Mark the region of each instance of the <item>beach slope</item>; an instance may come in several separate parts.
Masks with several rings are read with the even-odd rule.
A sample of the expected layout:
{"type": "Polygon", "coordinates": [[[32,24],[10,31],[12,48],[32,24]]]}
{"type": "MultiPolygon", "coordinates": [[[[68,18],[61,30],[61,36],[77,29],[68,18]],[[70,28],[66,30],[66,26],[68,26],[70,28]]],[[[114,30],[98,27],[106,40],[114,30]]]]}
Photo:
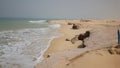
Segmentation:
{"type": "Polygon", "coordinates": [[[51,45],[45,53],[44,55],[45,59],[40,63],[36,65],[35,64],[35,68],[109,68],[118,68],[120,67],[119,62],[120,64],[120,54],[119,56],[120,49],[114,47],[117,46],[117,30],[120,29],[120,25],[119,20],[53,20],[48,22],[53,23],[61,24],[61,28],[58,31],[62,36],[58,38],[55,38],[51,43],[51,45]],[[83,35],[87,32],[85,31],[89,31],[91,35],[83,40],[79,40],[78,37],[81,33],[83,35]],[[74,30],[73,25],[75,25],[77,26],[74,30]],[[83,47],[83,42],[84,44],[85,47],[83,47]]]}

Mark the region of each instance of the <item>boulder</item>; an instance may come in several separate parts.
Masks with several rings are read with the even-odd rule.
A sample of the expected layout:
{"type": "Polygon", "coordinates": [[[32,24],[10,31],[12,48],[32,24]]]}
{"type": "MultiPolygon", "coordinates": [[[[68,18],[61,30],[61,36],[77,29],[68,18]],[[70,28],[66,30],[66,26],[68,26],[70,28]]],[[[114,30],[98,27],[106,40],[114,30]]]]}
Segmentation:
{"type": "Polygon", "coordinates": [[[90,31],[86,31],[84,35],[85,39],[86,38],[90,36],[90,31]]]}
{"type": "Polygon", "coordinates": [[[73,24],[72,29],[79,29],[79,25],[75,24],[73,24]]]}
{"type": "Polygon", "coordinates": [[[84,36],[85,35],[81,34],[78,36],[78,40],[84,40],[84,36]]]}
{"type": "Polygon", "coordinates": [[[90,31],[86,31],[84,34],[80,34],[78,37],[78,40],[83,40],[88,37],[90,36],[90,31]]]}

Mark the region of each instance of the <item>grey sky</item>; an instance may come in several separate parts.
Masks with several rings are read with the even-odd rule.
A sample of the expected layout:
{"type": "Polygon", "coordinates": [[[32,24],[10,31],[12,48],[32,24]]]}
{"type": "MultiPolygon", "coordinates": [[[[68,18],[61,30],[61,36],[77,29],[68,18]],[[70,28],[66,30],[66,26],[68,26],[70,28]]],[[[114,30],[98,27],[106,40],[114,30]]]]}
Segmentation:
{"type": "Polygon", "coordinates": [[[88,19],[108,19],[112,18],[117,19],[115,18],[119,19],[120,15],[120,0],[0,0],[0,17],[19,17],[34,18],[38,18],[55,19],[79,19],[83,18],[88,19]]]}

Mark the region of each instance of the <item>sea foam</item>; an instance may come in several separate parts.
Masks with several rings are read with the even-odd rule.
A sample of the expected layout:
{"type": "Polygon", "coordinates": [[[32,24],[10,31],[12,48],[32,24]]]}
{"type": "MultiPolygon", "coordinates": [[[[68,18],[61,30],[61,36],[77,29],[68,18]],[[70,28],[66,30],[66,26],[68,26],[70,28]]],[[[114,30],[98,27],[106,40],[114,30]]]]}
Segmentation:
{"type": "Polygon", "coordinates": [[[44,23],[48,21],[46,20],[39,20],[35,21],[28,21],[31,23],[43,24],[46,24],[44,23]]]}
{"type": "Polygon", "coordinates": [[[43,28],[33,28],[18,30],[14,31],[10,30],[12,31],[4,31],[0,32],[0,66],[3,68],[34,68],[34,65],[39,62],[40,62],[44,59],[43,55],[46,50],[47,50],[50,45],[50,43],[52,40],[53,39],[60,36],[60,34],[56,33],[58,27],[59,29],[60,25],[58,24],[50,24],[49,27],[43,28]],[[34,59],[35,57],[36,59],[36,60],[34,59]]]}

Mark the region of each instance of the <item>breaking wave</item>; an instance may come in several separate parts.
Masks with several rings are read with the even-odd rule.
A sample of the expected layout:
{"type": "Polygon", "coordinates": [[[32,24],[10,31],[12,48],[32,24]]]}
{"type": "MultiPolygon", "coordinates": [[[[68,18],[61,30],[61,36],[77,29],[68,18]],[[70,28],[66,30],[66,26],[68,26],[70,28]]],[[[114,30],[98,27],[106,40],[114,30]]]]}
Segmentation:
{"type": "MultiPolygon", "coordinates": [[[[58,30],[56,29],[60,27],[60,25],[58,24],[50,24],[49,27],[43,28],[35,28],[25,29],[13,31],[4,31],[0,32],[0,67],[3,68],[34,68],[34,65],[37,63],[42,61],[43,57],[43,55],[46,50],[50,45],[50,43],[52,39],[60,36],[61,35],[56,32],[58,30]]],[[[42,23],[46,21],[47,20],[42,20],[44,21],[32,21],[30,22],[36,23],[40,22],[42,23]]]]}
{"type": "Polygon", "coordinates": [[[36,21],[28,21],[31,23],[41,24],[45,24],[43,23],[47,22],[47,20],[40,20],[36,21]]]}

